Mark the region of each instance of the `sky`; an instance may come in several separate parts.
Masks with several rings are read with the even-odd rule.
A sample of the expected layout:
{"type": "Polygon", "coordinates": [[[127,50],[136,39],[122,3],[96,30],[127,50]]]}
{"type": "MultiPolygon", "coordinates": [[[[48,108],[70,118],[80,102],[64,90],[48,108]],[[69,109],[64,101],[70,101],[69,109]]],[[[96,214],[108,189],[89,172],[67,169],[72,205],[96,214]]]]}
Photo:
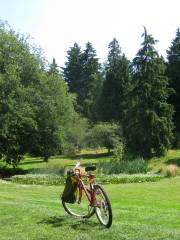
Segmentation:
{"type": "Polygon", "coordinates": [[[152,34],[155,39],[159,41],[156,47],[160,55],[163,55],[166,59],[166,52],[175,36],[177,28],[180,28],[180,17],[179,13],[180,5],[180,0],[0,0],[0,19],[8,21],[11,27],[16,31],[26,35],[30,35],[32,39],[31,41],[42,48],[45,56],[50,63],[54,57],[59,66],[63,66],[69,49],[76,42],[84,49],[86,42],[90,41],[93,45],[101,62],[106,60],[108,52],[108,44],[114,37],[119,41],[122,51],[126,55],[128,59],[132,60],[135,56],[140,47],[142,41],[141,36],[143,32],[143,26],[146,26],[148,34],[152,34]]]}

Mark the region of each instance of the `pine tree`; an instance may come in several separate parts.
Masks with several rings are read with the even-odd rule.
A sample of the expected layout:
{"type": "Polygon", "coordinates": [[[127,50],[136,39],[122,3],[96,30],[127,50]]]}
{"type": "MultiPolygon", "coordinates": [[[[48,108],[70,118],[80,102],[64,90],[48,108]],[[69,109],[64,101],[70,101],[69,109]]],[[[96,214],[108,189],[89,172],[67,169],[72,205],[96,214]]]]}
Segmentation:
{"type": "Polygon", "coordinates": [[[65,66],[66,67],[62,68],[63,72],[63,76],[68,85],[70,93],[77,93],[77,95],[79,95],[81,90],[81,85],[82,71],[81,56],[82,54],[81,49],[77,43],[74,43],[74,44],[67,53],[67,61],[65,62],[65,66]]]}
{"type": "Polygon", "coordinates": [[[91,43],[87,41],[86,46],[86,47],[83,53],[82,54],[82,59],[81,57],[83,70],[82,71],[82,86],[81,84],[82,90],[81,94],[79,97],[82,104],[82,112],[84,116],[91,119],[91,120],[95,120],[97,116],[96,110],[96,106],[97,100],[98,99],[102,84],[102,78],[100,70],[101,68],[99,61],[97,57],[96,52],[91,43]]]}
{"type": "Polygon", "coordinates": [[[53,62],[50,64],[48,73],[50,74],[48,75],[55,74],[59,74],[59,72],[57,68],[58,68],[58,66],[56,62],[55,58],[53,58],[53,62]]]}
{"type": "Polygon", "coordinates": [[[82,53],[80,48],[76,42],[73,47],[68,52],[67,61],[65,64],[65,68],[63,68],[63,75],[69,87],[69,92],[77,94],[77,105],[76,110],[84,116],[89,118],[93,121],[96,117],[96,105],[97,99],[101,85],[101,80],[100,65],[96,56],[96,52],[91,43],[88,42],[84,51],[82,53]]]}
{"type": "Polygon", "coordinates": [[[163,155],[170,146],[170,144],[172,137],[172,126],[173,128],[172,119],[173,109],[171,105],[167,103],[167,101],[170,91],[168,87],[168,80],[165,74],[165,64],[163,58],[159,56],[154,46],[157,41],[150,35],[148,35],[145,28],[143,36],[144,39],[142,47],[138,52],[132,63],[133,67],[133,88],[131,92],[131,101],[126,119],[126,123],[125,134],[128,148],[132,151],[144,157],[149,157],[153,155],[163,155]]]}
{"type": "Polygon", "coordinates": [[[121,53],[121,49],[117,40],[114,38],[112,42],[110,42],[109,47],[108,59],[105,71],[105,80],[103,85],[102,94],[100,102],[100,105],[101,117],[103,121],[107,121],[116,120],[122,122],[127,106],[127,96],[129,89],[130,74],[129,67],[129,62],[125,56],[125,55],[121,53]]]}
{"type": "Polygon", "coordinates": [[[167,57],[168,61],[167,68],[167,73],[170,80],[170,87],[174,89],[176,91],[170,96],[169,101],[174,107],[175,112],[174,114],[174,118],[175,130],[180,136],[180,29],[177,29],[176,36],[174,40],[173,40],[169,49],[167,52],[167,57]]]}

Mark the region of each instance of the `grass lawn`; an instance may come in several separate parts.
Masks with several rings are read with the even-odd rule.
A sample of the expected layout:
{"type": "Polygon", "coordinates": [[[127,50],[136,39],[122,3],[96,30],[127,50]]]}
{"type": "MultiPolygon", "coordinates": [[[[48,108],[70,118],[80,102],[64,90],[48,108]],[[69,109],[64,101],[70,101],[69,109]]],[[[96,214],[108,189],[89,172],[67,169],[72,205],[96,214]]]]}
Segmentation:
{"type": "MultiPolygon", "coordinates": [[[[97,149],[96,151],[94,150],[84,150],[79,154],[76,155],[76,157],[69,157],[63,156],[51,157],[48,162],[49,163],[45,163],[42,158],[37,158],[27,157],[23,160],[20,162],[19,167],[24,170],[32,170],[40,168],[57,168],[66,166],[67,167],[71,167],[75,165],[77,161],[81,161],[82,165],[84,164],[93,163],[97,163],[100,161],[105,161],[109,160],[113,157],[112,156],[107,154],[107,150],[105,149],[97,149]]],[[[148,164],[152,172],[156,172],[161,168],[164,166],[171,165],[169,164],[174,164],[180,167],[180,150],[169,150],[165,156],[163,157],[155,158],[151,158],[148,162],[148,164]]]]}
{"type": "Polygon", "coordinates": [[[106,185],[105,187],[109,194],[112,203],[114,219],[111,229],[103,229],[99,224],[95,216],[88,220],[83,220],[71,217],[66,214],[59,202],[59,197],[62,187],[57,187],[53,186],[49,187],[45,186],[19,185],[0,181],[0,240],[47,240],[63,239],[84,240],[97,239],[148,240],[180,240],[180,177],[165,179],[155,183],[142,183],[111,185],[106,185]]]}
{"type": "Polygon", "coordinates": [[[180,167],[180,150],[169,150],[165,156],[157,158],[154,158],[150,159],[149,164],[150,168],[154,170],[154,171],[158,171],[161,167],[166,166],[172,164],[174,164],[180,167]]]}
{"type": "Polygon", "coordinates": [[[63,156],[65,155],[59,156],[51,157],[47,163],[43,161],[43,158],[38,158],[26,157],[20,162],[19,167],[25,170],[31,170],[39,168],[55,168],[67,166],[70,167],[74,167],[77,162],[79,161],[83,164],[93,163],[97,163],[99,160],[104,161],[102,160],[107,160],[111,158],[111,155],[108,155],[107,150],[103,149],[99,149],[95,150],[82,150],[80,154],[78,154],[74,157],[69,157],[63,156]]]}

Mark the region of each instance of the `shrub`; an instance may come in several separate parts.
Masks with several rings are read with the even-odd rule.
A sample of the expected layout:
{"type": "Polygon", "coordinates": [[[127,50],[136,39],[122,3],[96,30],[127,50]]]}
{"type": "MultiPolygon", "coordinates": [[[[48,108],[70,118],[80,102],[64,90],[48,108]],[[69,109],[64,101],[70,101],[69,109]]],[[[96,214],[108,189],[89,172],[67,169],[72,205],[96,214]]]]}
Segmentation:
{"type": "Polygon", "coordinates": [[[32,170],[27,173],[32,174],[52,174],[57,175],[64,176],[65,172],[65,168],[66,169],[63,165],[62,167],[54,165],[53,167],[47,168],[37,168],[32,170]]]}
{"type": "Polygon", "coordinates": [[[122,160],[120,161],[113,159],[111,161],[107,162],[100,162],[98,168],[99,172],[102,172],[108,174],[118,174],[123,173],[130,174],[143,173],[147,173],[149,169],[148,170],[148,165],[146,161],[145,161],[141,158],[133,160],[130,161],[128,160],[122,160]]]}
{"type": "Polygon", "coordinates": [[[89,132],[87,136],[87,140],[89,147],[104,147],[108,149],[108,152],[110,152],[112,148],[113,150],[121,140],[122,130],[120,126],[114,123],[99,123],[95,125],[94,126],[89,132]]]}
{"type": "MultiPolygon", "coordinates": [[[[118,175],[114,174],[112,175],[100,175],[96,177],[97,182],[104,184],[112,184],[129,183],[133,183],[150,182],[154,182],[158,181],[164,177],[162,175],[148,174],[136,174],[132,175],[122,174],[118,175]]],[[[11,177],[11,181],[15,183],[24,184],[44,185],[64,185],[65,183],[65,177],[63,176],[54,175],[42,174],[28,174],[26,175],[18,175],[11,177]]]]}
{"type": "Polygon", "coordinates": [[[65,181],[65,177],[56,175],[44,174],[28,174],[26,175],[16,175],[12,177],[11,176],[11,181],[15,183],[24,184],[44,185],[63,185],[65,181]]]}
{"type": "Polygon", "coordinates": [[[124,156],[124,146],[122,142],[119,142],[116,147],[113,153],[114,157],[112,158],[116,161],[120,161],[123,160],[124,156]]]}
{"type": "Polygon", "coordinates": [[[97,177],[97,181],[100,183],[105,184],[112,184],[129,183],[133,183],[150,182],[156,182],[164,178],[163,177],[163,176],[158,175],[154,174],[136,174],[132,175],[122,174],[114,174],[112,175],[102,175],[97,177]]]}
{"type": "Polygon", "coordinates": [[[170,165],[162,167],[159,171],[159,173],[163,174],[165,177],[174,177],[180,174],[180,170],[178,166],[174,164],[170,164],[170,165]]]}

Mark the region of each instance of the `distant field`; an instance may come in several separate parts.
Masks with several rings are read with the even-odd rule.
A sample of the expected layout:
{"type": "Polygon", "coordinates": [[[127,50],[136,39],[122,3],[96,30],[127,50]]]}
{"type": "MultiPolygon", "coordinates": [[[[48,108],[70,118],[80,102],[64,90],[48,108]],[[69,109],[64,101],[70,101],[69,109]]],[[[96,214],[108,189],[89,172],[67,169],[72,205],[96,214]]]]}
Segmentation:
{"type": "MultiPolygon", "coordinates": [[[[89,151],[91,150],[85,150],[83,151],[75,157],[58,156],[50,158],[48,163],[43,162],[43,158],[39,158],[25,157],[25,159],[21,161],[19,167],[25,170],[32,170],[38,168],[56,168],[64,166],[71,167],[75,165],[77,161],[81,161],[82,164],[94,163],[98,163],[100,161],[110,160],[112,156],[109,156],[106,149],[97,149],[99,150],[95,150],[89,151]]],[[[156,172],[163,166],[165,166],[171,164],[175,164],[180,167],[180,150],[169,150],[166,156],[158,158],[153,158],[148,161],[151,171],[156,172]]]]}
{"type": "Polygon", "coordinates": [[[51,157],[48,162],[49,163],[44,162],[42,158],[38,158],[26,157],[21,162],[19,166],[21,168],[25,170],[29,170],[37,168],[53,168],[65,166],[75,166],[76,162],[80,161],[83,164],[92,163],[96,163],[100,160],[107,160],[111,158],[112,157],[107,154],[107,150],[103,149],[99,149],[95,150],[84,150],[79,154],[78,154],[74,157],[59,156],[51,157]]]}
{"type": "Polygon", "coordinates": [[[113,239],[134,240],[180,240],[180,196],[179,192],[180,186],[180,177],[175,178],[167,179],[154,183],[140,183],[116,185],[106,185],[105,187],[109,194],[113,208],[113,214],[114,218],[112,227],[108,230],[101,228],[95,217],[88,220],[84,220],[73,218],[67,215],[59,203],[59,196],[62,191],[63,187],[49,187],[43,186],[21,185],[0,181],[0,240],[46,240],[72,239],[76,240],[105,239],[109,240],[113,239]]]}
{"type": "Polygon", "coordinates": [[[154,158],[150,159],[149,164],[150,167],[155,171],[156,171],[161,167],[167,165],[174,164],[180,167],[180,151],[179,149],[177,150],[169,150],[166,156],[158,158],[154,158]]]}

